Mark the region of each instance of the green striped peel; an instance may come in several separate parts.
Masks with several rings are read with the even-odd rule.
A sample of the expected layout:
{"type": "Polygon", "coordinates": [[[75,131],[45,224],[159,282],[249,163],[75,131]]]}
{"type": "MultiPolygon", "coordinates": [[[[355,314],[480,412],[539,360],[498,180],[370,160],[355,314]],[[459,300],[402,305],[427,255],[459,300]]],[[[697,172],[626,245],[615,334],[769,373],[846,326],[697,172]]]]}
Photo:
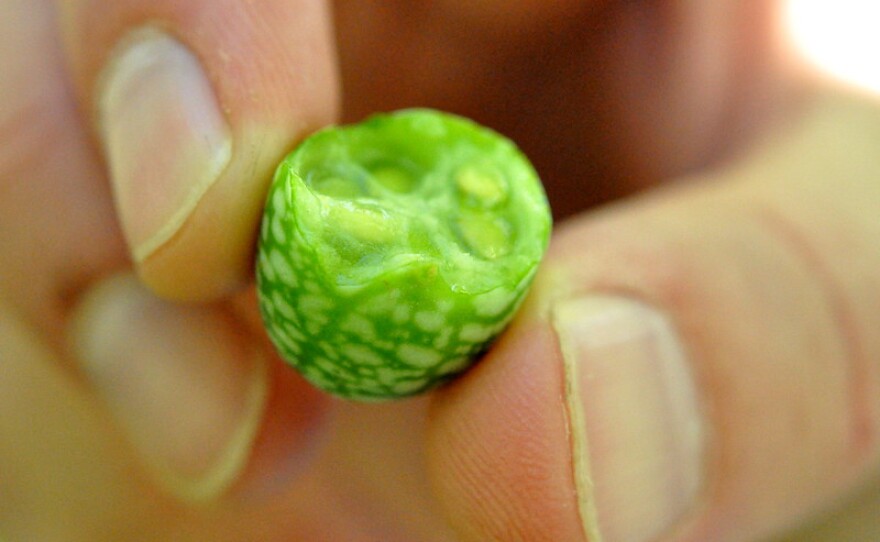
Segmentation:
{"type": "Polygon", "coordinates": [[[362,400],[378,400],[412,395],[434,387],[467,368],[507,325],[523,299],[547,246],[551,227],[550,212],[542,186],[532,166],[511,141],[464,118],[431,110],[419,109],[376,115],[357,125],[327,128],[309,137],[280,164],[269,192],[260,233],[256,272],[260,310],[269,335],[282,356],[316,386],[341,397],[362,400]]]}

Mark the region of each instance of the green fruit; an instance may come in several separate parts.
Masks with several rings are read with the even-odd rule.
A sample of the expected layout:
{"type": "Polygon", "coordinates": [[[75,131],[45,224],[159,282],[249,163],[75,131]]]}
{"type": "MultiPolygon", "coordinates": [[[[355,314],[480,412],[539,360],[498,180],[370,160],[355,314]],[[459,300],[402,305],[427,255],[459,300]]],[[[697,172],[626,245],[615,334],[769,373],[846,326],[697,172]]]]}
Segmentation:
{"type": "Polygon", "coordinates": [[[524,297],[547,246],[551,227],[550,211],[540,181],[526,157],[507,139],[462,117],[421,109],[376,115],[357,125],[326,128],[307,139],[281,163],[269,192],[261,229],[256,272],[260,308],[267,331],[281,355],[317,387],[347,399],[377,400],[411,395],[432,388],[468,367],[509,322],[524,297]]]}

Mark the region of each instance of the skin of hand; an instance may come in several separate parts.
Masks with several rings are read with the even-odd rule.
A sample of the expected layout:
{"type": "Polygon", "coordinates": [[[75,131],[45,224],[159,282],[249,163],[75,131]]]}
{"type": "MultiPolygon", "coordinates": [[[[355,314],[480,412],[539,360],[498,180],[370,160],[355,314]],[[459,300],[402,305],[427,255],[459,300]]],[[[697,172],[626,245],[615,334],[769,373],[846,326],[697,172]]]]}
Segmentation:
{"type": "Polygon", "coordinates": [[[880,101],[799,79],[777,41],[771,3],[688,2],[338,2],[332,9],[321,1],[3,0],[0,4],[0,367],[0,540],[349,541],[759,541],[810,524],[785,540],[876,540],[880,453],[879,223],[880,183],[880,101]],[[410,104],[437,107],[471,116],[511,136],[534,159],[560,220],[536,287],[514,324],[471,372],[428,397],[375,406],[332,401],[311,388],[274,356],[260,327],[250,282],[253,242],[265,190],[275,164],[301,138],[327,123],[410,104]]]}

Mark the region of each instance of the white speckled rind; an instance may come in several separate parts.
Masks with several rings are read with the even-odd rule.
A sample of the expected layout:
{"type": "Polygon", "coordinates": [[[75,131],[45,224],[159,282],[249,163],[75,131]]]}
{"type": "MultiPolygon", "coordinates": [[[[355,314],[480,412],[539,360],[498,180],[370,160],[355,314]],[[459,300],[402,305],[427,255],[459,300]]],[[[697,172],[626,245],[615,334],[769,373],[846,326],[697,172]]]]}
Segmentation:
{"type": "Polygon", "coordinates": [[[281,164],[271,185],[261,229],[257,263],[257,279],[260,307],[268,333],[282,356],[319,388],[349,399],[376,400],[406,396],[430,389],[465,369],[504,328],[520,305],[547,245],[551,222],[545,195],[533,168],[510,141],[465,119],[427,110],[412,110],[377,116],[359,125],[323,130],[306,141],[281,164]],[[475,164],[492,164],[490,183],[468,177],[465,194],[455,180],[456,170],[475,164]],[[462,233],[461,215],[479,228],[462,233]]]}

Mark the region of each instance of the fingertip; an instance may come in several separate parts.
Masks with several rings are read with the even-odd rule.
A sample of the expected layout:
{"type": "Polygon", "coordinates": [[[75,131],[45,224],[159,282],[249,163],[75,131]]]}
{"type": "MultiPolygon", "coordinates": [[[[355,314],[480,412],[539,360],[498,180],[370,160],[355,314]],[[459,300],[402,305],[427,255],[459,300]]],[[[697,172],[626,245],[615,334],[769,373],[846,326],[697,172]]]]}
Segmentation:
{"type": "Polygon", "coordinates": [[[62,15],[73,82],[87,110],[94,111],[99,144],[105,156],[120,225],[138,274],[157,294],[174,299],[211,300],[228,294],[252,278],[252,252],[266,191],[276,166],[292,145],[336,117],[338,94],[333,45],[326,7],[318,1],[264,2],[257,6],[233,2],[153,2],[146,6],[135,0],[97,6],[95,0],[78,0],[65,4],[62,15]]]}
{"type": "Polygon", "coordinates": [[[243,311],[248,295],[242,295],[231,305],[185,306],[158,299],[129,275],[118,275],[102,281],[85,293],[71,316],[69,340],[81,373],[131,442],[134,450],[162,488],[184,501],[204,503],[222,499],[261,502],[287,489],[308,462],[318,440],[329,400],[275,356],[264,333],[254,329],[253,316],[243,311]]]}
{"type": "Polygon", "coordinates": [[[472,371],[437,393],[432,405],[428,435],[429,473],[449,520],[464,540],[584,540],[577,503],[564,402],[565,388],[559,351],[553,334],[546,322],[520,318],[492,350],[472,371]]]}
{"type": "Polygon", "coordinates": [[[253,273],[253,256],[256,231],[262,207],[256,197],[249,205],[225,193],[219,186],[216,192],[208,193],[174,235],[151,253],[133,261],[138,277],[155,293],[163,298],[180,301],[208,301],[223,298],[239,291],[251,280],[253,273]]]}
{"type": "Polygon", "coordinates": [[[224,306],[182,306],[159,300],[129,275],[116,275],[96,283],[83,294],[71,313],[68,329],[70,347],[80,373],[131,443],[132,449],[153,474],[157,482],[179,498],[190,501],[209,501],[224,492],[237,479],[247,463],[254,438],[263,418],[268,380],[265,355],[254,338],[244,331],[237,317],[224,306]]]}

